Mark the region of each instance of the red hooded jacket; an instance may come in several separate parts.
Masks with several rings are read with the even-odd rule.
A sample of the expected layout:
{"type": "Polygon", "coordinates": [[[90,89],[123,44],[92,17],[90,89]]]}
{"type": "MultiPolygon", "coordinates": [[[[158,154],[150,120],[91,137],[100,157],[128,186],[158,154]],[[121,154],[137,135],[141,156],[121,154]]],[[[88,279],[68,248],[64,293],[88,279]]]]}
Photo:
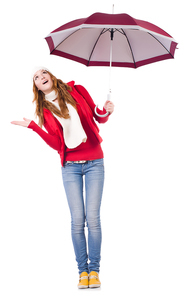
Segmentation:
{"type": "MultiPolygon", "coordinates": [[[[50,110],[44,109],[44,126],[47,131],[46,133],[43,129],[41,129],[33,120],[28,127],[29,128],[38,133],[47,144],[54,149],[57,150],[60,156],[62,166],[64,165],[66,146],[64,140],[62,127],[60,123],[53,115],[50,110]]],[[[94,112],[95,104],[87,91],[83,86],[79,85],[75,85],[74,81],[67,83],[72,87],[72,91],[69,92],[78,104],[78,113],[80,118],[84,117],[87,122],[88,126],[91,130],[98,141],[98,143],[102,143],[102,139],[99,134],[99,130],[94,120],[94,118],[100,123],[104,123],[108,120],[109,116],[105,117],[98,117],[94,112]]],[[[98,114],[103,114],[107,111],[104,109],[103,111],[98,109],[98,114]]]]}

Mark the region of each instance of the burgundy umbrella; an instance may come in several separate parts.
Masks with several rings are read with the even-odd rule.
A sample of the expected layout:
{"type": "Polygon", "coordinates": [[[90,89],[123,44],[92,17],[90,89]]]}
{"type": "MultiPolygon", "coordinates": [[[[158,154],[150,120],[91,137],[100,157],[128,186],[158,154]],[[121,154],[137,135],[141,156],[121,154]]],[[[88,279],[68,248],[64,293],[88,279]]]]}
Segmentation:
{"type": "Polygon", "coordinates": [[[48,44],[51,54],[70,59],[88,66],[108,66],[137,68],[141,66],[160,61],[174,58],[174,54],[177,44],[175,40],[167,33],[160,28],[151,23],[144,21],[135,19],[127,14],[113,14],[95,13],[88,17],[75,20],[65,24],[53,31],[45,38],[48,44]]]}

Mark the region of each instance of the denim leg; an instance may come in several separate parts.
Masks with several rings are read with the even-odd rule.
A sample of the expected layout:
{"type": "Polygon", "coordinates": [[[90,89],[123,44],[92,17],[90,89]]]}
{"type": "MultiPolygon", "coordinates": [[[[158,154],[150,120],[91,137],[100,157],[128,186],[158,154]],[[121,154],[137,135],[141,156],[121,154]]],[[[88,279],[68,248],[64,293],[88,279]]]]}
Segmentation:
{"type": "Polygon", "coordinates": [[[66,164],[62,169],[62,173],[64,186],[69,206],[71,215],[71,227],[72,239],[77,262],[78,264],[79,273],[86,271],[87,273],[89,272],[88,267],[88,258],[86,244],[86,240],[84,231],[85,223],[85,214],[83,194],[83,181],[82,164],[77,164],[72,163],[70,164],[66,164]]]}
{"type": "Polygon", "coordinates": [[[100,211],[102,196],[103,192],[104,178],[104,168],[103,159],[99,159],[88,163],[85,168],[84,173],[85,171],[85,177],[86,199],[86,218],[88,230],[88,238],[89,260],[90,260],[89,267],[89,272],[94,271],[99,272],[101,256],[101,250],[102,234],[101,230],[100,211]]]}

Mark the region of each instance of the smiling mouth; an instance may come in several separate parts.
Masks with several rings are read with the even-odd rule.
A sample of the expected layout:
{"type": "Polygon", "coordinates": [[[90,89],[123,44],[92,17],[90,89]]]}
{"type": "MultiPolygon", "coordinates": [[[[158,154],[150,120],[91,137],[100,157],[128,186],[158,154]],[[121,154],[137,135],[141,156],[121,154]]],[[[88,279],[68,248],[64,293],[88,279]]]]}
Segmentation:
{"type": "Polygon", "coordinates": [[[47,79],[44,83],[43,81],[43,85],[46,85],[44,84],[48,83],[48,81],[47,79]]]}

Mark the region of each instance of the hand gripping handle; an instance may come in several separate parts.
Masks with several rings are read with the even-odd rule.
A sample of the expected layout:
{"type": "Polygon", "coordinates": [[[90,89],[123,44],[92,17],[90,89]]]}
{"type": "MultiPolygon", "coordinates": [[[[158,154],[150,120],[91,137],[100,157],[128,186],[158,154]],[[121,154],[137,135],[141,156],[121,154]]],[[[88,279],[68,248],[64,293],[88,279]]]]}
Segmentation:
{"type": "MultiPolygon", "coordinates": [[[[109,112],[107,112],[104,114],[103,115],[99,114],[98,114],[97,110],[98,106],[97,104],[94,110],[95,112],[95,114],[99,117],[105,117],[109,115],[109,112]]],[[[107,96],[107,100],[110,101],[111,99],[111,94],[110,92],[107,96]]]]}

